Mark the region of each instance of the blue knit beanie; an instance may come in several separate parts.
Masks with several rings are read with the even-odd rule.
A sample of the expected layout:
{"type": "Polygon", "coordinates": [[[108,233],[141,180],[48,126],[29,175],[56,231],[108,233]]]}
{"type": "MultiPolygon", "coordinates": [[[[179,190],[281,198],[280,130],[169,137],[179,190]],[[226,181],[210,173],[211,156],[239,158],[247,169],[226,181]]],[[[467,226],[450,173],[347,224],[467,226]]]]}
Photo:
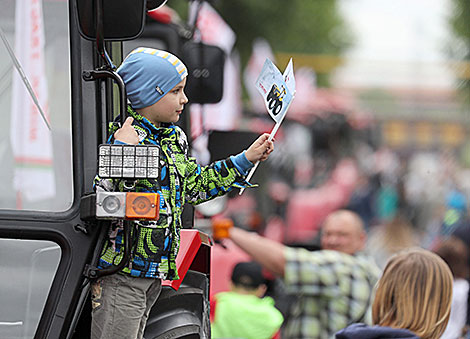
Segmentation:
{"type": "Polygon", "coordinates": [[[187,76],[187,68],[177,57],[168,52],[151,48],[139,47],[130,52],[117,71],[123,80],[125,84],[127,96],[133,108],[138,109],[152,105],[158,101],[187,76]]]}

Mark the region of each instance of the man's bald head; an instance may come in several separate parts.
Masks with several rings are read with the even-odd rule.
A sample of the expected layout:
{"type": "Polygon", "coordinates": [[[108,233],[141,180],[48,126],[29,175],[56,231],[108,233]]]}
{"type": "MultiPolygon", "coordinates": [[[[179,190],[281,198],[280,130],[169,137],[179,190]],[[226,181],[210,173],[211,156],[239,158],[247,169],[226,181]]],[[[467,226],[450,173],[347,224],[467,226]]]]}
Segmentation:
{"type": "Polygon", "coordinates": [[[334,250],[352,255],[364,249],[366,240],[366,235],[363,223],[360,217],[354,212],[346,210],[339,210],[328,215],[323,224],[322,230],[321,243],[322,249],[334,250]]]}

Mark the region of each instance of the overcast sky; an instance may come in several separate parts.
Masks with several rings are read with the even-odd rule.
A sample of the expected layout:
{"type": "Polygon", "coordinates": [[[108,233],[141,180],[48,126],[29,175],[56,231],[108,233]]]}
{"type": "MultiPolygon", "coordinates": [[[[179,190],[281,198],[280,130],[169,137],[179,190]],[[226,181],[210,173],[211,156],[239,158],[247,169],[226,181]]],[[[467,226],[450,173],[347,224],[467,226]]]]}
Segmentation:
{"type": "Polygon", "coordinates": [[[347,55],[350,60],[337,74],[336,81],[338,85],[351,86],[418,86],[447,87],[453,85],[452,74],[445,65],[446,56],[443,49],[449,38],[448,26],[447,22],[450,9],[450,0],[341,0],[341,8],[356,38],[355,47],[350,50],[347,55]]]}

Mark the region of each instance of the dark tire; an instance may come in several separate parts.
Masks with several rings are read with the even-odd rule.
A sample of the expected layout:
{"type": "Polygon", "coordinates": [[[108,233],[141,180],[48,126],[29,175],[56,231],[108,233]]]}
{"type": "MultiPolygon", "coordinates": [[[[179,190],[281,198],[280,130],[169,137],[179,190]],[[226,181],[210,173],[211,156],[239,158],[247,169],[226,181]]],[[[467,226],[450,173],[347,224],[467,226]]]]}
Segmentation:
{"type": "Polygon", "coordinates": [[[161,294],[156,303],[151,310],[144,334],[144,339],[195,338],[199,338],[210,339],[209,295],[209,282],[208,278],[205,274],[194,271],[188,271],[178,291],[173,290],[171,287],[164,287],[161,294]]]}

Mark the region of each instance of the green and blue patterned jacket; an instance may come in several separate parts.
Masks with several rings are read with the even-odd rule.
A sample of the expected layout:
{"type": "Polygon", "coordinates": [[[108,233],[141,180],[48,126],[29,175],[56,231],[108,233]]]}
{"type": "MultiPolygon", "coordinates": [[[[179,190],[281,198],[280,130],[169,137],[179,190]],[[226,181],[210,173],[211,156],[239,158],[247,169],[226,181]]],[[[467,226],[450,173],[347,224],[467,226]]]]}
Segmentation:
{"type": "MultiPolygon", "coordinates": [[[[135,221],[132,231],[132,237],[131,258],[129,264],[121,271],[132,276],[141,277],[158,278],[171,280],[178,279],[175,261],[179,248],[180,240],[181,216],[185,201],[195,205],[222,195],[234,188],[240,188],[253,186],[244,180],[244,175],[239,171],[230,158],[216,162],[204,167],[197,164],[196,160],[188,155],[188,145],[185,133],[177,125],[169,124],[158,128],[149,121],[128,107],[128,114],[134,118],[133,125],[139,136],[140,144],[154,144],[160,146],[160,165],[161,171],[158,180],[151,179],[137,180],[135,191],[140,192],[156,192],[160,194],[160,209],[158,221],[135,221]]],[[[103,268],[119,264],[122,258],[124,249],[122,222],[113,222],[101,254],[98,267],[103,268]]],[[[110,191],[123,191],[123,185],[122,180],[110,179],[102,179],[95,177],[95,190],[103,189],[110,191]]],[[[112,123],[111,130],[111,135],[119,128],[112,123]]],[[[114,142],[113,136],[108,142],[114,142]]]]}

